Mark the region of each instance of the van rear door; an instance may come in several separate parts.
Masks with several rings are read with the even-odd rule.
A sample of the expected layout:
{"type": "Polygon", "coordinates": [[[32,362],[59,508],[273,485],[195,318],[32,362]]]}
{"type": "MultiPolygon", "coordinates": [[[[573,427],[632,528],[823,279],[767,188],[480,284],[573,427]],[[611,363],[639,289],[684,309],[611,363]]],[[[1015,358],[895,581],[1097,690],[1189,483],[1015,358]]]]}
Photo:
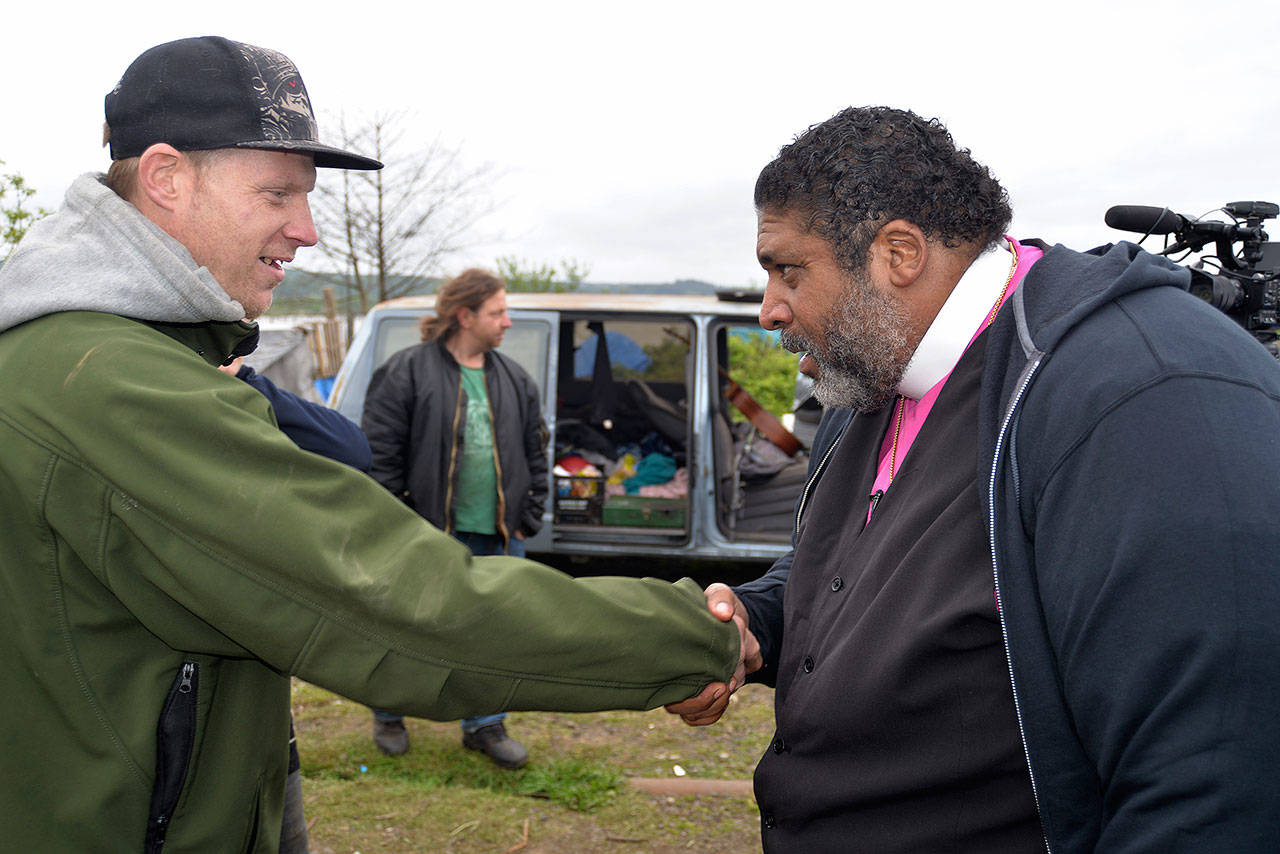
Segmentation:
{"type": "MultiPolygon", "coordinates": [[[[512,322],[498,350],[515,361],[531,375],[540,390],[542,416],[550,437],[555,435],[555,403],[557,395],[555,380],[558,368],[558,348],[555,344],[558,327],[558,313],[553,311],[540,311],[524,309],[509,309],[508,314],[512,322]]],[[[533,552],[551,551],[551,522],[553,501],[549,498],[543,514],[543,525],[539,533],[527,541],[526,548],[533,552]]],[[[553,442],[548,441],[546,451],[548,472],[552,465],[553,442]]]]}

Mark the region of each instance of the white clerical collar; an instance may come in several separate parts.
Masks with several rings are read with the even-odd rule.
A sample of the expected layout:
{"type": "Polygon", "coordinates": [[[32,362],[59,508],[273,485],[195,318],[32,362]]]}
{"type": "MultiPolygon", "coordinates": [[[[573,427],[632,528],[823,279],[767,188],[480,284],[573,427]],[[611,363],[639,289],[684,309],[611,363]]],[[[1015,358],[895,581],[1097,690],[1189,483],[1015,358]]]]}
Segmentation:
{"type": "Polygon", "coordinates": [[[1002,239],[993,251],[986,251],[973,261],[955,286],[918,345],[897,388],[899,394],[918,401],[953,369],[1010,280],[1012,264],[1016,262],[1007,239],[1002,239]]]}

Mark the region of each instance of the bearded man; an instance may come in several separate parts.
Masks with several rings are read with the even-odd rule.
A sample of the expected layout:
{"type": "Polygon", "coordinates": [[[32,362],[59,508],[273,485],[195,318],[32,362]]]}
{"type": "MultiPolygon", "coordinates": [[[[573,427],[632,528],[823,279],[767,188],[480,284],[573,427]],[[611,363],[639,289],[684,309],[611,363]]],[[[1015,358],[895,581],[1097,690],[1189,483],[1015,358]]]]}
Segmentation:
{"type": "MultiPolygon", "coordinates": [[[[799,352],[827,409],[813,444],[809,481],[798,504],[792,550],[765,577],[737,588],[709,587],[708,604],[722,619],[748,616],[766,663],[752,677],[776,686],[776,734],[754,774],[765,851],[916,852],[1273,851],[1280,836],[1280,793],[1264,782],[1280,759],[1280,576],[1269,512],[1280,503],[1280,371],[1270,355],[1230,319],[1187,294],[1187,271],[1123,242],[1086,253],[1004,236],[1012,215],[1004,189],[940,124],[894,108],[848,109],[805,132],[762,171],[756,186],[759,261],[769,275],[760,321],[799,352]]],[[[713,722],[726,704],[710,692],[668,708],[696,725],[713,722]]]]}

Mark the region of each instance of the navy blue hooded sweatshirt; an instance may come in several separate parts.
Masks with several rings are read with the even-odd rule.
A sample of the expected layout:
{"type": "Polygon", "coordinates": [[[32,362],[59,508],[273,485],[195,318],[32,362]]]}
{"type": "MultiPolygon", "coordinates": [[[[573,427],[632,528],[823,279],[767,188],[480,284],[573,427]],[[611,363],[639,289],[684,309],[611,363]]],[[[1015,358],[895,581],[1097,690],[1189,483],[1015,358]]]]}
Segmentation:
{"type": "MultiPolygon", "coordinates": [[[[1272,540],[1272,516],[1280,506],[1280,365],[1232,320],[1186,293],[1187,271],[1123,242],[1082,254],[1056,245],[1034,266],[989,330],[979,412],[978,476],[1020,728],[1048,848],[1051,852],[1272,852],[1280,850],[1280,788],[1272,782],[1280,761],[1280,557],[1272,540]]],[[[758,680],[771,683],[782,640],[782,600],[792,561],[789,553],[762,578],[737,588],[767,660],[758,680]]],[[[805,501],[854,413],[829,409],[813,443],[809,483],[796,513],[822,512],[805,501]]]]}
{"type": "Polygon", "coordinates": [[[358,426],[336,411],[304,399],[276,386],[270,379],[256,372],[247,365],[242,365],[235,376],[257,389],[270,401],[280,429],[301,448],[346,464],[367,474],[371,466],[371,451],[368,441],[358,426]]]}

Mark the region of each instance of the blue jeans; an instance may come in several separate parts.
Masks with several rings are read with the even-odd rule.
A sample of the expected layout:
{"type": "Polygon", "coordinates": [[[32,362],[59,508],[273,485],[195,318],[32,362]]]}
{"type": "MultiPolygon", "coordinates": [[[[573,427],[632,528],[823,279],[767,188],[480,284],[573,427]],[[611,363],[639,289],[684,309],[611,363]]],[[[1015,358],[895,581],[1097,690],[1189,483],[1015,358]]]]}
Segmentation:
{"type": "MultiPolygon", "coordinates": [[[[525,541],[512,536],[509,541],[509,548],[504,552],[501,534],[488,535],[471,532],[454,532],[453,536],[465,545],[476,556],[483,556],[507,554],[518,557],[525,557],[525,541]]],[[[502,722],[506,716],[505,712],[491,715],[467,718],[461,721],[461,727],[464,733],[471,733],[483,727],[502,722]]],[[[384,722],[403,721],[403,716],[373,708],[374,719],[384,722]]]]}

